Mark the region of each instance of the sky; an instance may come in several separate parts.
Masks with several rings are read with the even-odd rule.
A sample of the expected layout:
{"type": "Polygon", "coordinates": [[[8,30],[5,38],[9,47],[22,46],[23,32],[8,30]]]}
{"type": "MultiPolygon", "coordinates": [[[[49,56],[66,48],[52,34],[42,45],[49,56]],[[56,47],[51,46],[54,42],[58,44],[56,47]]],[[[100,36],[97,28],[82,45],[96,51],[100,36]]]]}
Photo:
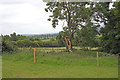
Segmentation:
{"type": "Polygon", "coordinates": [[[48,19],[50,14],[52,13],[48,12],[45,12],[44,8],[46,8],[46,3],[41,0],[0,0],[0,34],[6,35],[7,34],[13,34],[11,33],[16,32],[18,34],[37,34],[54,33],[59,33],[57,32],[62,31],[62,24],[64,23],[60,22],[60,24],[55,28],[53,28],[51,24],[53,23],[49,21],[46,20],[48,19]]]}
{"type": "Polygon", "coordinates": [[[51,14],[50,12],[45,12],[44,8],[47,8],[46,3],[41,0],[0,0],[0,34],[6,35],[7,34],[13,34],[11,33],[16,32],[18,34],[38,34],[55,33],[59,33],[57,32],[64,30],[62,29],[63,23],[62,21],[60,21],[59,25],[55,28],[53,28],[51,24],[53,23],[49,21],[47,21],[47,20],[51,14]]]}

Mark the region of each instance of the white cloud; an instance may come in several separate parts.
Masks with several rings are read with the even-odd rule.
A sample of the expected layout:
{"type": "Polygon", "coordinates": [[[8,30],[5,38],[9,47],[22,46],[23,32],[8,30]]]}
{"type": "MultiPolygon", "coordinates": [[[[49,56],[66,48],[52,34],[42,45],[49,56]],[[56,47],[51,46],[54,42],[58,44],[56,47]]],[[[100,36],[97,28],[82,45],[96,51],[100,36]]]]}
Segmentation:
{"type": "MultiPolygon", "coordinates": [[[[44,10],[44,9],[46,6],[45,7],[45,3],[40,0],[5,0],[1,0],[0,3],[0,30],[2,27],[2,33],[0,33],[1,34],[9,34],[14,32],[22,34],[29,33],[37,33],[41,34],[46,33],[53,33],[58,32],[62,30],[62,25],[59,25],[56,29],[52,28],[51,22],[48,22],[47,20],[50,14],[51,13],[46,13],[44,10]]],[[[62,24],[62,22],[59,23],[62,24]]]]}

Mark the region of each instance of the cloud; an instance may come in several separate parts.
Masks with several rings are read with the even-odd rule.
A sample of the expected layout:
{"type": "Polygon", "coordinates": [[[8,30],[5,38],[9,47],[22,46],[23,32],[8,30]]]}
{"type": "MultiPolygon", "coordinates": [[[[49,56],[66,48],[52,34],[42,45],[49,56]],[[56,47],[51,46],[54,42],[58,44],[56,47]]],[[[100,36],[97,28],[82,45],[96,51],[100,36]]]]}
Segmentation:
{"type": "Polygon", "coordinates": [[[0,4],[18,4],[25,3],[29,3],[33,4],[34,3],[39,3],[44,1],[40,0],[0,0],[0,4]]]}
{"type": "Polygon", "coordinates": [[[41,34],[46,33],[50,33],[54,32],[52,33],[58,32],[62,30],[61,24],[63,23],[61,21],[60,24],[56,29],[52,28],[51,22],[46,21],[51,13],[47,13],[44,11],[45,5],[45,3],[40,0],[1,0],[0,3],[0,29],[2,29],[2,32],[0,34],[9,34],[14,32],[22,34],[29,33],[37,33],[41,34]]]}

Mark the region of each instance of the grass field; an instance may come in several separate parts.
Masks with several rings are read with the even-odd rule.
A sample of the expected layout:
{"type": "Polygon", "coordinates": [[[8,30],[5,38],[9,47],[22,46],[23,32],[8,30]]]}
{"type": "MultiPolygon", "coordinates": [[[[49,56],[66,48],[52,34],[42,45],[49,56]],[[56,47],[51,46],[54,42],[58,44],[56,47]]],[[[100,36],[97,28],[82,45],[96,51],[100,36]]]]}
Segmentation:
{"type": "Polygon", "coordinates": [[[97,68],[96,53],[95,51],[86,51],[78,50],[71,53],[70,54],[66,52],[59,52],[49,53],[37,52],[36,55],[36,64],[34,64],[33,52],[32,51],[24,50],[15,54],[4,54],[2,58],[2,77],[5,78],[117,78],[118,76],[118,57],[114,55],[104,56],[105,53],[99,53],[99,58],[100,66],[98,67],[97,68]]]}

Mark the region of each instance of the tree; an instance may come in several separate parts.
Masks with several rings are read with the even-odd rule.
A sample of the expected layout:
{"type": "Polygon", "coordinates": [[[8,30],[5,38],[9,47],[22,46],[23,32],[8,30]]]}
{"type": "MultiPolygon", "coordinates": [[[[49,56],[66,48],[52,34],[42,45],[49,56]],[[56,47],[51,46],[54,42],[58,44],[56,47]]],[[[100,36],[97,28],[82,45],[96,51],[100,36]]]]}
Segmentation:
{"type": "Polygon", "coordinates": [[[10,40],[10,36],[8,35],[4,35],[6,36],[2,36],[2,40],[10,40]]]}
{"type": "Polygon", "coordinates": [[[7,40],[2,40],[2,52],[7,52],[11,53],[17,50],[17,47],[14,45],[13,44],[11,41],[7,40]]]}
{"type": "Polygon", "coordinates": [[[60,34],[58,34],[56,39],[58,40],[58,43],[60,47],[66,46],[63,44],[65,44],[64,37],[65,37],[65,33],[62,31],[60,32],[58,33],[60,34]]]}
{"type": "Polygon", "coordinates": [[[107,22],[104,28],[101,29],[102,37],[103,35],[102,39],[102,43],[101,44],[103,45],[101,45],[103,49],[103,51],[107,51],[106,52],[115,54],[120,53],[120,48],[119,50],[120,46],[120,2],[115,2],[113,6],[114,6],[114,8],[110,10],[109,14],[107,14],[108,18],[107,16],[107,22]]]}
{"type": "Polygon", "coordinates": [[[51,39],[50,37],[50,41],[54,41],[56,40],[52,37],[51,39]]]}
{"type": "Polygon", "coordinates": [[[11,39],[10,37],[10,39],[13,41],[17,41],[17,36],[15,32],[12,34],[10,34],[11,39]]]}
{"type": "Polygon", "coordinates": [[[17,35],[17,40],[22,40],[27,39],[27,37],[22,35],[17,34],[19,35],[17,35]]]}
{"type": "Polygon", "coordinates": [[[77,31],[77,37],[76,35],[77,41],[75,41],[79,43],[76,43],[80,46],[86,47],[90,46],[88,47],[94,47],[98,46],[98,44],[95,40],[96,35],[98,35],[97,27],[95,25],[94,27],[92,23],[90,23],[85,26],[87,27],[84,27],[81,29],[77,31]]]}
{"type": "Polygon", "coordinates": [[[21,47],[25,47],[25,42],[24,44],[23,40],[19,40],[17,41],[16,42],[18,47],[23,48],[21,47]]]}
{"type": "Polygon", "coordinates": [[[31,46],[36,47],[40,47],[39,42],[40,41],[33,41],[33,45],[31,46]]]}
{"type": "MultiPolygon", "coordinates": [[[[45,11],[48,12],[48,11],[52,12],[52,15],[48,16],[51,17],[47,20],[50,21],[52,20],[52,25],[55,29],[56,25],[58,25],[59,20],[64,20],[68,23],[67,24],[66,30],[68,31],[68,35],[66,36],[69,36],[70,41],[71,41],[74,34],[79,27],[84,27],[83,23],[88,21],[88,18],[89,20],[91,13],[89,12],[91,12],[89,8],[88,8],[85,6],[89,3],[85,2],[87,3],[73,2],[48,2],[46,5],[49,7],[45,8],[45,11]]],[[[72,45],[71,48],[72,50],[72,45]]],[[[66,48],[67,50],[67,47],[66,48]]]]}

